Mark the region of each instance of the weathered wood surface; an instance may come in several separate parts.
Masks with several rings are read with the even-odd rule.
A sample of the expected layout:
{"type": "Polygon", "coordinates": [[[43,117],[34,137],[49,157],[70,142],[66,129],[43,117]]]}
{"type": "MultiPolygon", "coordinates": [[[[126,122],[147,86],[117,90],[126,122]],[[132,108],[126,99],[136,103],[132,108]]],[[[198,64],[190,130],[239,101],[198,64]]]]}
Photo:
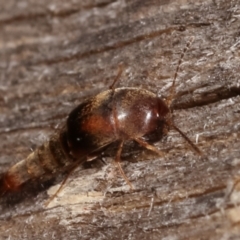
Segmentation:
{"type": "Polygon", "coordinates": [[[208,158],[202,159],[190,150],[187,143],[175,132],[171,131],[166,139],[155,145],[166,152],[166,156],[161,158],[145,150],[140,151],[132,149],[132,154],[123,160],[123,169],[136,189],[132,192],[110,162],[112,158],[106,158],[107,165],[79,169],[70,177],[69,182],[56,199],[46,208],[43,204],[59,185],[53,186],[35,195],[29,195],[18,202],[11,198],[1,202],[0,217],[0,239],[179,239],[240,239],[240,187],[238,183],[240,176],[240,96],[240,40],[239,36],[240,22],[240,1],[210,0],[192,1],[188,0],[156,1],[133,0],[129,1],[100,0],[76,1],[34,1],[0,0],[0,163],[1,173],[11,165],[24,158],[34,149],[47,139],[57,125],[63,122],[71,109],[88,96],[93,95],[107,88],[116,74],[119,63],[123,62],[126,67],[119,85],[145,87],[166,97],[181,51],[190,37],[194,36],[195,40],[185,57],[177,84],[178,99],[175,103],[175,122],[199,147],[208,158]]]}

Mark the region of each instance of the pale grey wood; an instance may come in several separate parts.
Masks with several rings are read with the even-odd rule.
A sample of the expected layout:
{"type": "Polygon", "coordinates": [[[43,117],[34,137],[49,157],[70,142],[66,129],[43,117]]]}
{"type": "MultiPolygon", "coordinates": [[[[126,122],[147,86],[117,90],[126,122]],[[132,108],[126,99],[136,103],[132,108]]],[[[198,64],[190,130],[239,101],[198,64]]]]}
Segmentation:
{"type": "Polygon", "coordinates": [[[30,196],[13,205],[14,199],[1,200],[0,225],[0,239],[239,239],[240,235],[239,224],[240,220],[239,195],[240,148],[239,137],[240,102],[239,43],[239,1],[189,1],[146,1],[142,0],[122,1],[53,1],[1,1],[0,5],[0,165],[2,173],[11,165],[24,158],[34,149],[47,139],[57,125],[64,122],[70,110],[85,98],[108,88],[117,72],[118,65],[123,62],[126,67],[118,86],[137,86],[146,88],[166,97],[172,80],[178,59],[187,41],[193,36],[195,40],[186,55],[177,82],[177,99],[174,104],[176,124],[192,139],[207,157],[203,159],[191,151],[187,143],[175,132],[171,131],[166,139],[155,145],[166,152],[165,158],[161,158],[147,151],[131,149],[132,155],[124,157],[123,169],[136,189],[132,192],[116,171],[110,157],[106,159],[107,165],[79,169],[70,177],[69,182],[56,199],[46,208],[44,203],[57,188],[55,184],[34,196],[30,196]]]}

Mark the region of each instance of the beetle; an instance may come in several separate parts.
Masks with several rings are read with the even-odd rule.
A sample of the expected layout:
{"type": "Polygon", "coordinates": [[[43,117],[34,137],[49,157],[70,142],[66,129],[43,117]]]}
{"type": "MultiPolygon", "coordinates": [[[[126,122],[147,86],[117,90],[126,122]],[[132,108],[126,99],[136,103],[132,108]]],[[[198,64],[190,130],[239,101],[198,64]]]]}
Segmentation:
{"type": "MultiPolygon", "coordinates": [[[[169,96],[165,101],[154,93],[145,89],[125,87],[119,88],[115,88],[116,83],[119,79],[123,70],[123,66],[121,64],[117,75],[109,89],[87,99],[70,112],[65,125],[59,132],[52,135],[48,141],[31,153],[28,157],[9,168],[6,172],[1,175],[0,182],[0,193],[16,190],[23,184],[32,179],[38,179],[47,174],[52,175],[61,172],[69,171],[69,175],[73,169],[80,164],[99,155],[99,153],[109,145],[114,142],[118,143],[118,149],[116,155],[115,161],[121,174],[131,188],[134,188],[122,169],[120,161],[124,143],[128,141],[134,141],[144,147],[161,155],[165,155],[153,145],[151,143],[159,141],[170,129],[174,129],[180,133],[182,137],[186,140],[197,153],[201,154],[199,148],[174,124],[171,110],[172,106],[172,102],[175,94],[175,84],[180,66],[185,53],[193,40],[193,37],[186,45],[179,60],[170,91],[169,96]]],[[[67,176],[58,190],[51,199],[60,191],[68,176],[67,176]]]]}

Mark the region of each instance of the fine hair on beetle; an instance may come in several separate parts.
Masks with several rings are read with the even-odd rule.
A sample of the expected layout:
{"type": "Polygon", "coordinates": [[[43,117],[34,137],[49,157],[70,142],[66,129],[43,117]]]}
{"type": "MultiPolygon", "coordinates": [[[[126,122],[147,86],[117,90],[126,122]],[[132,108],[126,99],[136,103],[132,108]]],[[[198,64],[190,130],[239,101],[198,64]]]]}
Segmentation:
{"type": "Polygon", "coordinates": [[[122,176],[131,189],[134,189],[131,183],[121,167],[121,155],[124,143],[128,141],[134,141],[145,148],[158,154],[164,157],[164,153],[151,144],[158,141],[171,129],[176,130],[189,144],[196,153],[201,155],[201,152],[197,146],[174,124],[172,114],[172,103],[176,94],[175,84],[184,55],[194,39],[193,36],[187,43],[180,56],[169,93],[165,101],[156,94],[145,89],[140,88],[126,87],[116,88],[116,84],[119,80],[123,69],[123,65],[119,65],[118,73],[109,89],[89,98],[84,101],[71,111],[63,128],[57,133],[52,135],[48,141],[34,151],[26,158],[9,168],[0,178],[0,194],[18,189],[23,184],[33,179],[40,179],[46,175],[55,175],[62,172],[67,172],[67,175],[54,195],[50,197],[46,205],[55,198],[64,185],[69,176],[76,168],[80,164],[98,157],[101,152],[112,143],[116,143],[118,145],[114,162],[122,176]]]}

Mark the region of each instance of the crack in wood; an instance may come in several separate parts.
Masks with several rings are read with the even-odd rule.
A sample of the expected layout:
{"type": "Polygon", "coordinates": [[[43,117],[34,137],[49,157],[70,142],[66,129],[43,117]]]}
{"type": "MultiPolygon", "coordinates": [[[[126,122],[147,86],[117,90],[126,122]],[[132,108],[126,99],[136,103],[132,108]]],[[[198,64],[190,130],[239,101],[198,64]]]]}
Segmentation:
{"type": "Polygon", "coordinates": [[[75,60],[73,59],[78,60],[89,57],[93,55],[99,54],[103,54],[103,53],[125,47],[132,44],[143,41],[144,40],[148,40],[153,39],[164,34],[170,34],[174,31],[184,31],[189,27],[199,27],[212,25],[209,23],[189,23],[191,24],[181,25],[177,25],[173,26],[163,29],[155,31],[132,37],[132,38],[116,42],[110,45],[104,45],[101,47],[95,49],[91,49],[85,52],[80,52],[73,54],[70,56],[66,56],[57,58],[47,59],[32,61],[23,61],[23,63],[21,64],[28,66],[28,67],[38,65],[50,65],[75,60]]]}
{"type": "Polygon", "coordinates": [[[225,99],[229,99],[240,95],[240,87],[235,86],[231,87],[222,86],[212,91],[213,90],[207,91],[207,89],[204,93],[200,94],[196,94],[186,95],[185,97],[186,99],[181,100],[177,100],[177,102],[173,104],[173,109],[187,109],[199,106],[203,106],[220,101],[225,99]]]}

